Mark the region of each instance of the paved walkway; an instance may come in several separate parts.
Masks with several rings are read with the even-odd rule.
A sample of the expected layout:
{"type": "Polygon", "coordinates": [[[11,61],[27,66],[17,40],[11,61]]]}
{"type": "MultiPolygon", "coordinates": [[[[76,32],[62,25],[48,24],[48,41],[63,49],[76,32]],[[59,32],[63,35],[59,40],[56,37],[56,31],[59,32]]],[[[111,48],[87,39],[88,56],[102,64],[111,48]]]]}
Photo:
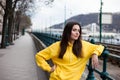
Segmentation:
{"type": "Polygon", "coordinates": [[[32,40],[32,39],[29,34],[26,33],[24,36],[22,36],[13,42],[16,44],[8,46],[6,49],[0,49],[0,80],[48,80],[45,75],[45,71],[44,73],[40,68],[39,69],[36,65],[34,56],[36,52],[34,44],[32,40]]]}

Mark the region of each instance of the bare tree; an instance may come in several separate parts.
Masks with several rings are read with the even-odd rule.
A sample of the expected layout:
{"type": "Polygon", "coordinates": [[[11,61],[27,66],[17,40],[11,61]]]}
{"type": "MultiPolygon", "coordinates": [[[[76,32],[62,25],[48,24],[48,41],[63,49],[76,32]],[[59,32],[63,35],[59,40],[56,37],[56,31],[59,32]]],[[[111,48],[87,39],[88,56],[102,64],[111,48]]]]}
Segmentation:
{"type": "MultiPolygon", "coordinates": [[[[0,4],[4,10],[3,22],[2,35],[1,44],[1,48],[5,48],[6,47],[6,43],[12,43],[13,39],[12,41],[12,34],[14,30],[13,31],[14,28],[13,23],[14,25],[14,20],[15,10],[18,2],[19,4],[22,3],[22,5],[25,1],[29,1],[27,0],[6,0],[6,4],[4,9],[4,7],[1,3],[0,1],[0,4]]],[[[23,6],[26,7],[26,5],[23,6]]],[[[28,0],[31,1],[33,0],[28,0]]]]}
{"type": "MultiPolygon", "coordinates": [[[[1,1],[0,0],[0,5],[3,9],[4,11],[3,22],[2,35],[1,44],[1,48],[5,48],[7,43],[12,44],[13,40],[13,33],[14,33],[17,31],[19,31],[21,25],[20,24],[22,20],[21,16],[22,16],[26,17],[24,15],[26,14],[30,16],[30,13],[29,13],[31,9],[29,9],[33,7],[32,3],[33,5],[34,0],[6,0],[6,5],[3,5],[1,1]],[[18,14],[19,12],[19,16],[18,14]]],[[[45,3],[45,5],[48,5],[54,1],[55,0],[38,0],[45,3]]],[[[24,27],[27,26],[29,25],[24,25],[24,27]]],[[[29,20],[31,19],[26,18],[29,20]]],[[[32,21],[27,21],[30,22],[32,21]]],[[[18,33],[20,32],[17,32],[18,33]]]]}

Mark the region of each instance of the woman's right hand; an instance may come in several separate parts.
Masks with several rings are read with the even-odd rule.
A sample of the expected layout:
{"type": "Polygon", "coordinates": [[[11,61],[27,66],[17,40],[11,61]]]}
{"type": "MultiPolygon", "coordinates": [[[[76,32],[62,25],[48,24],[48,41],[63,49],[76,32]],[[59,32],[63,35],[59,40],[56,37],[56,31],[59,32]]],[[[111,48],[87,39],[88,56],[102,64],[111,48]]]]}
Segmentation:
{"type": "Polygon", "coordinates": [[[94,53],[92,56],[92,68],[97,68],[99,65],[98,56],[94,53]]]}
{"type": "Polygon", "coordinates": [[[49,72],[54,72],[54,70],[55,70],[57,66],[55,65],[51,67],[51,71],[49,72]]]}

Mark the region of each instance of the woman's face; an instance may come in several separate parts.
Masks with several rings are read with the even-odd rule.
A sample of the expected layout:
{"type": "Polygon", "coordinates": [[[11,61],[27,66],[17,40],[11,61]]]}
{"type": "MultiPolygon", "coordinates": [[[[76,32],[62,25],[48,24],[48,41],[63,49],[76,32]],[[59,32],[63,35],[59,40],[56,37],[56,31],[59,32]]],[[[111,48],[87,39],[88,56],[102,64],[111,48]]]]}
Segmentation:
{"type": "Polygon", "coordinates": [[[70,41],[75,42],[73,41],[77,40],[80,35],[80,29],[79,25],[74,25],[71,31],[70,41]]]}

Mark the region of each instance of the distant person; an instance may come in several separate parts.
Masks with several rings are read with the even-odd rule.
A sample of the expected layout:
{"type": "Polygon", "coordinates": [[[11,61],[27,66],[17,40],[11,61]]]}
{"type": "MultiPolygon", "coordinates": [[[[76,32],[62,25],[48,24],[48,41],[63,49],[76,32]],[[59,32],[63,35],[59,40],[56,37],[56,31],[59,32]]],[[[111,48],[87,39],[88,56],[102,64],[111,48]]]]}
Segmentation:
{"type": "Polygon", "coordinates": [[[101,55],[102,51],[104,50],[104,46],[100,45],[98,45],[92,44],[88,42],[81,39],[81,27],[79,23],[75,22],[68,22],[65,27],[63,33],[61,41],[58,41],[54,43],[46,48],[42,50],[36,54],[36,61],[37,65],[43,69],[44,70],[50,72],[50,76],[49,80],[80,80],[81,76],[85,69],[87,63],[90,58],[92,57],[92,67],[94,67],[94,68],[98,66],[98,56],[101,55]],[[50,58],[53,62],[54,66],[51,67],[46,61],[47,60],[49,60],[50,58]]]}

